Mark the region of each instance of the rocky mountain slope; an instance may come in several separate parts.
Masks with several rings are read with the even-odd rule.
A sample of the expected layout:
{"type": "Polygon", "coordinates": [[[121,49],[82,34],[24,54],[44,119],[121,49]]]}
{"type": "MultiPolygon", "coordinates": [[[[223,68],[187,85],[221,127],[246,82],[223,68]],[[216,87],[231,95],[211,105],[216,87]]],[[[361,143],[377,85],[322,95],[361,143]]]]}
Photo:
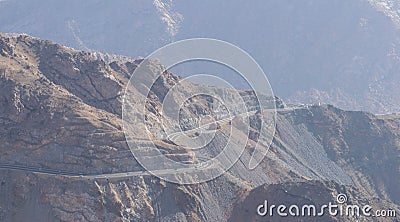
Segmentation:
{"type": "Polygon", "coordinates": [[[46,0],[22,1],[19,0],[15,1],[1,1],[0,4],[2,18],[1,21],[2,32],[10,32],[27,33],[33,36],[53,40],[65,45],[78,49],[102,51],[111,53],[131,56],[136,55],[147,55],[149,50],[153,50],[164,45],[172,40],[175,34],[175,23],[179,23],[179,15],[174,15],[166,5],[162,4],[158,0],[154,1],[141,0],[133,1],[87,1],[83,2],[79,1],[56,1],[46,0]],[[122,45],[118,43],[126,42],[122,45]]]}
{"type": "Polygon", "coordinates": [[[175,0],[133,1],[82,1],[14,0],[0,1],[0,31],[7,32],[27,33],[34,36],[55,41],[77,49],[92,50],[135,57],[139,55],[145,56],[167,43],[177,40],[196,37],[207,37],[221,39],[236,44],[250,53],[261,65],[267,74],[276,93],[289,103],[329,103],[345,109],[369,111],[375,113],[386,113],[399,112],[399,61],[400,30],[399,5],[397,1],[389,0],[345,0],[323,1],[315,0],[287,1],[271,1],[257,0],[252,2],[241,0],[218,2],[212,0],[200,1],[175,0]]]}
{"type": "MultiPolygon", "coordinates": [[[[242,157],[227,173],[209,182],[193,185],[180,185],[169,183],[147,174],[133,157],[126,143],[122,128],[121,109],[124,89],[134,69],[140,64],[140,60],[104,60],[101,54],[78,51],[50,42],[23,35],[12,35],[0,34],[0,152],[0,221],[192,221],[235,221],[241,218],[264,219],[257,217],[255,204],[262,204],[264,199],[277,200],[288,203],[295,202],[299,204],[313,202],[324,205],[340,193],[345,193],[353,203],[370,204],[378,209],[393,209],[399,211],[400,199],[398,188],[400,176],[400,117],[396,115],[376,116],[368,113],[343,111],[332,106],[308,106],[283,109],[277,114],[277,130],[270,150],[261,165],[251,171],[246,169],[252,148],[246,149],[242,157]],[[290,192],[280,192],[282,187],[290,192]],[[292,197],[292,192],[301,196],[292,197]]],[[[158,93],[170,89],[180,78],[167,72],[152,91],[155,99],[148,111],[157,113],[157,104],[158,93]]],[[[197,159],[183,147],[173,146],[167,141],[159,139],[156,144],[162,149],[170,150],[173,155],[186,153],[189,157],[188,162],[197,159]]],[[[326,217],[324,221],[355,221],[357,218],[337,217],[326,217]]],[[[393,221],[393,218],[373,218],[379,221],[393,221]]],[[[206,109],[204,104],[192,109],[206,109]]],[[[218,138],[213,147],[224,141],[218,138]]],[[[149,141],[142,141],[141,146],[146,147],[149,141]]],[[[371,218],[361,218],[367,221],[371,218]]]]}

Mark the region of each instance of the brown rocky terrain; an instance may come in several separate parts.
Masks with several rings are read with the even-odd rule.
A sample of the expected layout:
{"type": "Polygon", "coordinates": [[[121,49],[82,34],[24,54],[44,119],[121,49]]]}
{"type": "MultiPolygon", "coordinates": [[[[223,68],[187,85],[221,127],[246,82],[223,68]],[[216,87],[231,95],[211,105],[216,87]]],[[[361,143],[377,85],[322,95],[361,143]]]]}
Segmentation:
{"type": "MultiPolygon", "coordinates": [[[[254,0],[236,0],[229,3],[211,0],[138,0],[124,1],[88,0],[84,2],[77,0],[64,1],[42,0],[1,0],[0,5],[0,32],[26,33],[33,36],[54,41],[77,49],[124,55],[132,57],[145,56],[168,43],[189,38],[205,37],[223,40],[239,46],[254,57],[268,75],[274,90],[280,97],[293,104],[308,103],[328,103],[347,110],[361,110],[376,113],[385,113],[400,112],[398,100],[400,96],[399,86],[400,58],[400,2],[396,0],[333,0],[329,1],[311,0],[284,0],[276,1],[254,0]]],[[[174,70],[184,76],[200,72],[213,71],[213,67],[202,64],[182,71],[174,70]]],[[[232,78],[232,73],[217,71],[230,79],[232,84],[241,87],[244,82],[239,78],[232,78]]]]}
{"type": "MultiPolygon", "coordinates": [[[[267,215],[262,217],[255,214],[255,209],[267,199],[270,207],[273,203],[277,206],[284,203],[288,208],[292,205],[299,206],[301,215],[302,205],[312,205],[316,207],[316,214],[320,213],[322,204],[330,205],[329,204],[341,206],[337,202],[336,196],[345,193],[349,199],[343,207],[350,205],[356,205],[361,207],[367,204],[378,210],[383,206],[395,209],[396,206],[383,200],[377,198],[371,199],[368,194],[361,192],[353,187],[342,186],[332,182],[326,182],[310,181],[308,182],[289,183],[266,185],[256,188],[247,194],[246,198],[236,205],[229,221],[316,221],[396,221],[396,218],[359,218],[346,215],[344,210],[341,216],[339,209],[336,216],[332,216],[327,213],[321,216],[313,217],[307,216],[291,216],[288,210],[285,212],[289,215],[285,217],[279,217],[277,211],[273,211],[272,216],[270,216],[270,210],[267,211],[267,215]]],[[[329,212],[326,208],[324,212],[329,212]]]]}
{"type": "MultiPolygon", "coordinates": [[[[399,215],[400,195],[398,187],[400,176],[400,119],[398,115],[375,116],[369,113],[344,111],[331,106],[310,106],[281,109],[277,116],[277,130],[270,150],[261,165],[252,171],[246,170],[251,148],[245,150],[241,159],[227,173],[209,182],[193,185],[180,185],[169,183],[144,173],[144,169],[136,162],[127,145],[122,127],[122,102],[124,90],[129,78],[141,61],[128,59],[123,60],[105,59],[101,54],[78,51],[47,41],[37,39],[24,35],[12,35],[0,34],[0,177],[0,221],[237,221],[256,221],[266,219],[256,216],[256,206],[265,200],[279,200],[283,203],[307,203],[326,204],[334,199],[338,193],[345,193],[353,203],[370,204],[378,209],[396,209],[399,215]]],[[[152,89],[153,99],[147,109],[155,115],[159,110],[159,96],[174,85],[180,78],[168,73],[152,89]]],[[[156,141],[157,146],[168,151],[174,157],[180,158],[184,154],[189,162],[197,158],[184,148],[162,139],[156,141]]],[[[207,104],[187,108],[187,116],[199,110],[207,110],[207,104]]],[[[395,218],[360,218],[365,221],[396,221],[395,218]]],[[[339,218],[327,217],[322,220],[356,221],[356,218],[339,218]]],[[[214,142],[213,146],[223,143],[222,139],[214,142]]],[[[148,142],[142,141],[141,146],[146,147],[148,142]]],[[[257,124],[252,120],[253,127],[257,130],[257,124]]],[[[252,139],[256,140],[259,135],[253,135],[252,139]]],[[[159,129],[155,121],[154,130],[159,129]]]]}

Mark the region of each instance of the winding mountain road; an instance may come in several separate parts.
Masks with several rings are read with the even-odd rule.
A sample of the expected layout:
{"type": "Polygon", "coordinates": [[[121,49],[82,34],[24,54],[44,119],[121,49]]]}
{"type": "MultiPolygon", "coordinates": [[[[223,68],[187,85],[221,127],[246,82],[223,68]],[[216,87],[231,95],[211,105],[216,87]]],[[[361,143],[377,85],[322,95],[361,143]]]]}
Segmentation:
{"type": "MultiPolygon", "coordinates": [[[[171,169],[167,169],[153,170],[152,172],[144,171],[136,171],[113,173],[90,174],[71,172],[63,171],[59,170],[42,168],[25,166],[10,164],[0,164],[0,170],[14,170],[19,171],[30,172],[39,174],[57,176],[61,176],[71,178],[99,179],[123,178],[130,177],[142,176],[159,175],[165,175],[177,173],[188,173],[200,170],[215,169],[219,169],[218,165],[214,162],[211,164],[204,164],[194,168],[171,169]]],[[[196,130],[203,129],[214,123],[225,124],[229,123],[234,117],[231,117],[223,119],[201,126],[201,127],[182,132],[177,132],[171,134],[167,137],[172,140],[183,133],[190,133],[191,131],[195,132],[196,130]]],[[[291,108],[277,109],[275,111],[288,111],[295,110],[297,107],[289,107],[291,108]]],[[[256,111],[251,111],[245,113],[239,114],[235,116],[241,116],[251,115],[256,113],[256,111]]]]}

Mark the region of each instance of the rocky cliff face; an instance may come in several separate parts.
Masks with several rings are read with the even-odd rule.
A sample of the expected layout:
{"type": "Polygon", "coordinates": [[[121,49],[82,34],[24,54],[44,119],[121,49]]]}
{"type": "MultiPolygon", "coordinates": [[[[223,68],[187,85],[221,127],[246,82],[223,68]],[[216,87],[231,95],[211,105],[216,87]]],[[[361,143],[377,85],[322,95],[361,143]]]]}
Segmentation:
{"type": "MultiPolygon", "coordinates": [[[[377,207],[399,210],[400,197],[398,190],[399,178],[400,117],[395,115],[379,116],[361,112],[348,112],[329,106],[316,106],[281,109],[277,117],[277,130],[270,151],[260,166],[251,171],[246,170],[251,148],[246,149],[241,159],[227,173],[209,182],[193,185],[178,185],[169,183],[147,174],[133,157],[126,143],[122,128],[121,109],[123,91],[133,71],[140,64],[139,60],[104,60],[102,55],[78,51],[49,42],[22,35],[8,35],[0,34],[0,165],[0,221],[209,221],[240,221],[244,218],[258,220],[255,203],[260,204],[266,199],[305,203],[309,200],[323,204],[339,193],[344,193],[355,203],[367,203],[377,207]],[[306,194],[295,198],[282,189],[294,194],[306,194]]],[[[159,110],[158,95],[173,86],[180,79],[168,72],[152,90],[154,100],[147,106],[149,113],[157,114],[159,110]]],[[[197,158],[183,147],[175,146],[169,141],[158,139],[156,145],[179,158],[184,154],[190,157],[187,161],[193,161],[197,158]]],[[[185,115],[194,117],[208,110],[207,99],[199,99],[201,105],[189,106],[185,115]]],[[[354,219],[341,217],[325,219],[350,221],[354,219]]],[[[257,130],[256,118],[251,125],[257,130]]],[[[214,147],[221,143],[222,139],[214,142],[214,147]]],[[[148,142],[142,141],[141,146],[146,147],[148,142]]],[[[242,92],[242,96],[252,96],[248,93],[242,92]]],[[[394,218],[382,218],[388,222],[394,218]]],[[[188,90],[193,86],[188,83],[188,90]]],[[[258,139],[255,134],[251,139],[258,139]]]]}

